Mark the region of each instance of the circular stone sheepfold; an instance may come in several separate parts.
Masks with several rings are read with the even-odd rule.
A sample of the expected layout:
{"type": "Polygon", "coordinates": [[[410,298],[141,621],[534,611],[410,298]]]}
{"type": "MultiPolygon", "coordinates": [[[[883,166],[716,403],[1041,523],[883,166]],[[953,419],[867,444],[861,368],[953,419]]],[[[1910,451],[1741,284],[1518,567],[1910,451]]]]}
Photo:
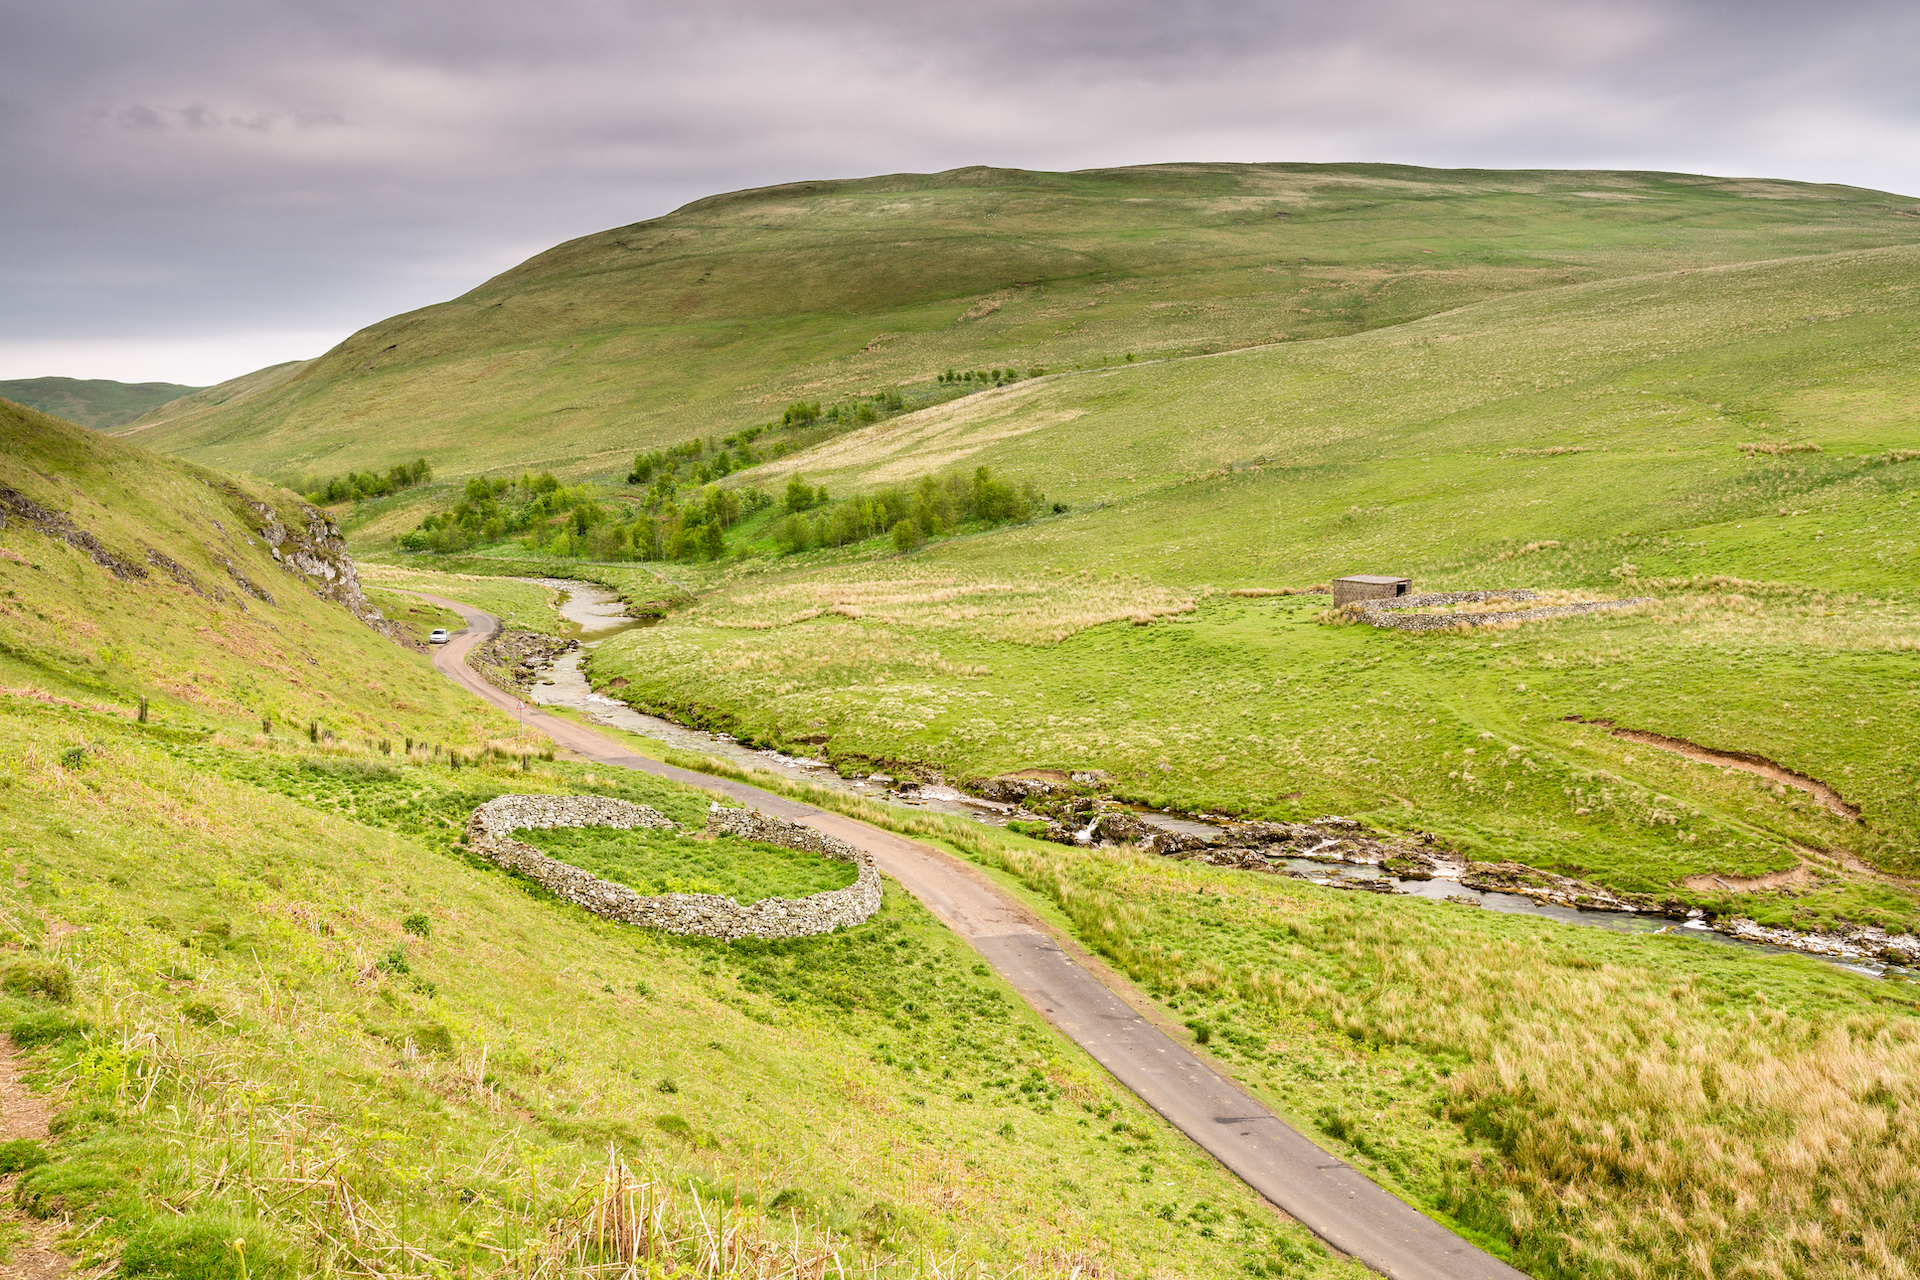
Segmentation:
{"type": "Polygon", "coordinates": [[[882,894],[878,873],[868,853],[808,827],[754,811],[711,806],[706,830],[803,850],[854,864],[857,876],[852,886],[796,898],[770,898],[744,905],[718,895],[677,893],[648,896],[551,857],[510,836],[518,829],[597,826],[675,830],[677,825],[647,806],[595,796],[512,795],[499,797],[475,810],[467,826],[468,846],[502,866],[525,874],[558,896],[607,918],[676,933],[722,938],[783,938],[815,935],[862,923],[878,910],[882,894]]]}

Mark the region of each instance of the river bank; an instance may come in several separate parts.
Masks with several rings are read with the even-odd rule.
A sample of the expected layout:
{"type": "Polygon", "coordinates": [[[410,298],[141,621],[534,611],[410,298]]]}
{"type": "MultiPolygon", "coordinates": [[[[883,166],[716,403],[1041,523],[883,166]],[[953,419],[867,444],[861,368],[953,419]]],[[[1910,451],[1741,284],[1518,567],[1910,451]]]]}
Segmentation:
{"type": "Polygon", "coordinates": [[[568,580],[528,579],[557,593],[555,607],[577,630],[578,647],[558,654],[530,685],[534,703],[577,710],[591,721],[647,737],[680,750],[701,753],[904,808],[948,812],[1059,842],[1133,844],[1156,855],[1263,873],[1286,875],[1332,889],[1413,896],[1510,914],[1533,915],[1576,926],[1693,938],[1767,952],[1811,955],[1871,976],[1920,980],[1920,938],[1868,928],[1823,933],[1771,927],[1738,915],[1713,915],[1679,897],[1665,900],[1620,895],[1599,886],[1512,863],[1474,863],[1425,839],[1368,831],[1354,819],[1332,816],[1305,823],[1244,822],[1227,815],[1173,813],[1127,804],[1101,791],[1105,774],[1030,770],[983,780],[953,780],[928,770],[842,775],[829,760],[766,749],[637,710],[617,696],[622,681],[596,691],[587,672],[595,648],[614,635],[659,621],[628,616],[616,593],[598,584],[568,580]]]}

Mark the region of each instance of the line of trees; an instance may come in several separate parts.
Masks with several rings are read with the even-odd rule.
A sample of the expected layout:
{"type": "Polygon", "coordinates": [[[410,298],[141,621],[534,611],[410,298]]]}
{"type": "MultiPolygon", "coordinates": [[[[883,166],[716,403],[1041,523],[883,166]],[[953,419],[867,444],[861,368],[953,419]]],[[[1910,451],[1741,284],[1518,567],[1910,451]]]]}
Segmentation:
{"type": "MultiPolygon", "coordinates": [[[[1021,380],[1023,376],[1018,369],[1009,367],[1004,369],[996,368],[983,371],[977,370],[957,371],[950,368],[937,377],[940,383],[968,383],[975,382],[996,386],[1021,380]]],[[[1044,368],[1034,367],[1024,376],[1029,378],[1043,376],[1044,368]]]]}
{"type": "MultiPolygon", "coordinates": [[[[687,484],[702,486],[765,460],[753,449],[753,442],[768,429],[756,426],[717,441],[697,438],[665,449],[637,453],[627,478],[628,485],[650,485],[646,500],[649,510],[657,511],[673,500],[680,487],[687,484]]],[[[777,446],[772,456],[783,456],[787,449],[777,446]]]]}
{"type": "Polygon", "coordinates": [[[912,550],[931,538],[970,522],[986,526],[1026,522],[1045,509],[1045,497],[1030,481],[1015,485],[995,478],[984,465],[970,474],[955,473],[942,477],[923,475],[912,488],[888,488],[872,494],[831,502],[824,489],[814,488],[797,475],[791,478],[786,491],[785,514],[772,528],[774,543],[781,554],[793,554],[814,547],[837,547],[886,535],[900,551],[912,550]]]}
{"type": "Polygon", "coordinates": [[[593,485],[564,486],[550,473],[520,475],[517,479],[473,477],[467,481],[459,501],[449,509],[429,514],[415,530],[401,536],[399,545],[408,550],[450,553],[467,550],[478,542],[494,542],[527,531],[549,527],[562,515],[583,531],[606,519],[593,485]]]}
{"type": "Polygon", "coordinates": [[[411,462],[398,464],[384,472],[351,472],[326,478],[308,476],[292,487],[314,505],[328,505],[383,496],[422,484],[432,478],[431,466],[425,458],[418,458],[411,462]]]}

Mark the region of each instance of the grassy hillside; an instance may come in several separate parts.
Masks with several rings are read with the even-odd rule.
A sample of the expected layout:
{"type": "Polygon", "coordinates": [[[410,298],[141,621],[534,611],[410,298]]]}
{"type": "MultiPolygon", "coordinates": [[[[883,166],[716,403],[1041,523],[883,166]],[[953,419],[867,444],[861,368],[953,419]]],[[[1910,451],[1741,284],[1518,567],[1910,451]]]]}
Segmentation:
{"type": "MultiPolygon", "coordinates": [[[[893,886],[873,922],[830,938],[733,946],[618,927],[562,904],[466,854],[456,842],[472,807],[505,792],[597,793],[643,801],[698,832],[711,797],[644,777],[473,749],[509,725],[271,558],[257,502],[289,525],[304,519],[291,496],[139,450],[32,412],[0,406],[0,601],[0,843],[12,872],[0,887],[0,1025],[57,1111],[51,1140],[4,1147],[15,1202],[78,1257],[136,1276],[264,1280],[311,1274],[554,1276],[617,1263],[636,1248],[663,1275],[1152,1275],[1173,1268],[1302,1277],[1345,1272],[1053,1034],[961,944],[893,886]]],[[[833,876],[778,851],[659,840],[580,854],[627,877],[690,881],[744,894],[833,876]]]]}
{"type": "Polygon", "coordinates": [[[826,402],[891,386],[930,398],[943,370],[1080,367],[1354,333],[1534,289],[1645,273],[1909,242],[1917,235],[1912,200],[1852,188],[1666,174],[1442,171],[1367,165],[1176,165],[1064,174],[979,169],[786,186],[711,197],[666,216],[562,244],[453,301],[374,324],[317,360],[254,374],[149,416],[127,430],[154,448],[271,477],[382,469],[423,452],[444,481],[479,472],[551,467],[564,478],[621,471],[634,451],[763,423],[795,399],[826,402]]]}
{"type": "Polygon", "coordinates": [[[158,382],[127,384],[109,380],[52,377],[0,381],[0,397],[83,425],[103,429],[121,426],[157,407],[205,388],[158,382]]]}
{"type": "Polygon", "coordinates": [[[471,768],[206,735],[163,736],[112,717],[0,695],[0,834],[16,864],[1,894],[0,1016],[62,1108],[49,1149],[10,1150],[20,1203],[36,1216],[63,1216],[81,1257],[119,1259],[128,1275],[556,1275],[618,1259],[597,1204],[660,1217],[649,1236],[667,1274],[765,1275],[870,1274],[1155,1274],[1170,1267],[1299,1277],[1346,1272],[1060,1041],[961,944],[894,887],[870,923],[832,938],[735,946],[663,936],[598,920],[465,857],[448,843],[471,807],[500,792],[586,791],[641,800],[698,829],[708,796],[626,774],[615,780],[571,765],[471,768]],[[56,754],[71,739],[89,743],[81,759],[56,754]]]}
{"type": "Polygon", "coordinates": [[[262,531],[269,516],[305,544],[310,508],[288,493],[153,454],[45,415],[0,402],[0,584],[0,683],[130,712],[144,695],[155,723],[270,726],[279,735],[319,731],[355,741],[417,739],[471,745],[506,723],[449,687],[420,652],[403,648],[315,589],[337,594],[347,561],[319,556],[334,579],[309,576],[277,561],[262,531]]]}
{"type": "MultiPolygon", "coordinates": [[[[659,627],[618,638],[594,659],[595,679],[628,678],[624,695],[772,742],[828,734],[836,758],[923,761],[967,777],[1026,767],[1108,769],[1124,793],[1168,804],[1302,817],[1333,811],[1441,834],[1480,857],[1558,867],[1641,892],[1669,892],[1687,874],[1778,871],[1815,852],[1864,856],[1908,876],[1920,870],[1920,777],[1907,742],[1920,670],[1919,249],[1893,248],[1562,287],[1343,338],[1047,379],[870,427],[744,477],[777,488],[786,468],[854,493],[946,466],[1032,479],[1072,509],[1022,527],[936,541],[904,558],[890,544],[734,562],[712,592],[659,627]],[[1658,600],[1642,610],[1462,636],[1319,625],[1325,598],[1235,598],[1230,589],[1305,587],[1347,572],[1409,574],[1424,591],[1525,585],[1658,600]],[[1767,758],[1831,784],[1860,809],[1860,823],[1840,819],[1800,792],[1609,737],[1574,716],[1767,758]]],[[[1839,879],[1766,899],[1736,898],[1740,910],[1811,922],[1836,915],[1910,925],[1916,914],[1906,891],[1839,879]]]]}

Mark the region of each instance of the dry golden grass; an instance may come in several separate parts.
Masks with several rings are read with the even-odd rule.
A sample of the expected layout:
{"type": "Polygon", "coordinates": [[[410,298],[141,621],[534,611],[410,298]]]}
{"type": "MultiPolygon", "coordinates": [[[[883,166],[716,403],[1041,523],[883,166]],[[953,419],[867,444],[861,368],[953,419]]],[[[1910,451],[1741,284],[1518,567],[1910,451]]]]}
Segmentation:
{"type": "Polygon", "coordinates": [[[1759,441],[1741,443],[1737,446],[1740,452],[1749,456],[1761,455],[1774,456],[1802,453],[1818,453],[1824,451],[1821,445],[1811,442],[1759,441]]]}
{"type": "Polygon", "coordinates": [[[707,600],[683,615],[687,621],[728,629],[770,631],[829,615],[937,632],[962,632],[979,638],[1034,645],[1055,644],[1086,628],[1124,620],[1140,624],[1193,611],[1201,591],[1183,590],[1132,578],[1101,578],[1088,573],[1068,577],[970,576],[952,570],[893,565],[847,570],[832,576],[736,590],[707,600]]]}
{"type": "Polygon", "coordinates": [[[1440,1109],[1482,1148],[1440,1194],[1455,1214],[1519,1241],[1533,1274],[1621,1277],[1907,1277],[1920,1257],[1920,1022],[1898,1013],[1816,1012],[1749,988],[1729,1002],[1726,977],[1576,953],[1571,940],[1478,926],[1485,918],[1463,917],[1454,928],[1430,912],[1351,895],[1336,900],[1266,878],[1235,877],[1120,851],[1039,851],[981,834],[976,850],[1059,902],[1087,938],[1138,980],[1181,997],[1185,1010],[1288,1041],[1301,1057],[1323,1036],[1360,1044],[1403,1068],[1402,1052],[1442,1062],[1440,1109]],[[1197,886],[1214,898],[1213,916],[1235,927],[1194,927],[1190,909],[1197,886]]]}

